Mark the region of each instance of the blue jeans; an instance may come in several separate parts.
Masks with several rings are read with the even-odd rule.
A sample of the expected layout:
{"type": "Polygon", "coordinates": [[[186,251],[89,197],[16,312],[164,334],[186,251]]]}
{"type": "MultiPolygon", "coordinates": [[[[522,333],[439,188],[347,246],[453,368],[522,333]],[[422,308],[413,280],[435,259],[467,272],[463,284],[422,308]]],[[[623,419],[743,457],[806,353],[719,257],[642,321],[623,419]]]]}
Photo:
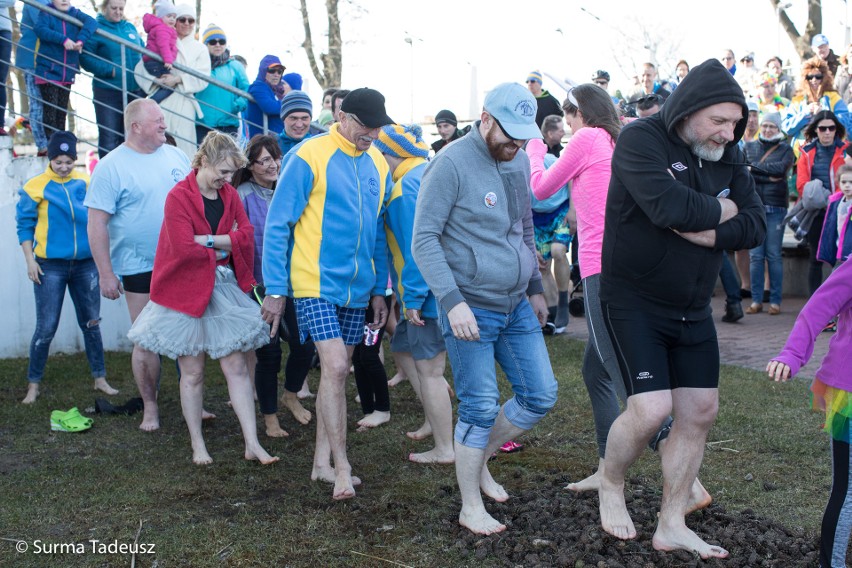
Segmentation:
{"type": "Polygon", "coordinates": [[[767,228],[765,240],[762,244],[750,250],[750,265],[752,301],[759,304],[763,295],[764,283],[764,260],[768,263],[770,286],[770,303],[780,305],[782,298],[783,266],[782,255],[782,246],[784,229],[783,220],[786,214],[786,208],[775,206],[765,206],[767,228]]]}
{"type": "Polygon", "coordinates": [[[76,311],[78,324],[83,333],[85,348],[93,378],[105,377],[104,351],[99,324],[100,292],[97,267],[92,259],[76,260],[46,259],[36,258],[44,274],[40,276],[41,284],[34,284],[34,289],[36,308],[36,327],[30,347],[28,377],[29,383],[38,383],[42,380],[51,342],[57,328],[67,286],[76,311]]]}
{"type": "MultiPolygon", "coordinates": [[[[93,97],[94,107],[99,136],[98,143],[98,152],[100,159],[124,142],[124,108],[122,91],[114,88],[93,86],[93,97]]],[[[128,92],[127,99],[128,103],[139,97],[140,93],[134,92],[128,92]]]]}
{"type": "Polygon", "coordinates": [[[740,303],[742,300],[738,276],[729,259],[727,251],[723,251],[723,261],[719,276],[726,295],[726,302],[728,305],[740,303]]]}
{"type": "Polygon", "coordinates": [[[29,116],[30,126],[34,139],[36,145],[39,150],[46,150],[48,143],[48,139],[43,127],[43,105],[39,87],[35,82],[34,70],[25,70],[25,79],[29,101],[29,116]]]}
{"type": "Polygon", "coordinates": [[[442,310],[439,318],[454,376],[454,384],[459,402],[458,419],[455,431],[455,441],[468,447],[484,449],[500,409],[495,360],[505,373],[515,395],[505,403],[503,410],[506,419],[518,428],[529,430],[554,406],[557,396],[557,386],[539,323],[528,301],[524,299],[511,313],[506,314],[479,308],[471,308],[479,328],[480,339],[476,341],[457,340],[454,336],[446,313],[442,310]]]}
{"type": "Polygon", "coordinates": [[[11,37],[11,31],[5,30],[0,32],[0,85],[4,86],[0,90],[0,127],[5,127],[5,123],[7,99],[7,95],[5,86],[8,75],[10,61],[12,48],[11,37]]]}

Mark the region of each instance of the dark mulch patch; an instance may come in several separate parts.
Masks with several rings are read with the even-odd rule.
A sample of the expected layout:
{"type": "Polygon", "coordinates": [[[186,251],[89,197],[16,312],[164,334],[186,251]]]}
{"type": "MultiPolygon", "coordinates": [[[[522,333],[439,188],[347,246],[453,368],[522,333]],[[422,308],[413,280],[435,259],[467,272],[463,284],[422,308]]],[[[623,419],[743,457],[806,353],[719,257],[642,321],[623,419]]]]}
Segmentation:
{"type": "Polygon", "coordinates": [[[611,568],[637,568],[715,566],[730,568],[751,567],[812,567],[818,564],[818,541],[800,527],[789,528],[759,516],[749,509],[729,513],[723,506],[716,504],[688,516],[687,523],[704,541],[727,548],[730,558],[703,560],[695,554],[684,551],[664,553],[655,550],[650,546],[661,496],[659,489],[644,487],[642,480],[634,478],[627,483],[627,504],[638,533],[636,540],[622,542],[606,534],[599,526],[598,498],[595,493],[574,494],[563,489],[568,481],[558,476],[541,476],[539,488],[515,495],[505,504],[486,503],[489,513],[509,527],[504,533],[485,537],[473,534],[457,526],[455,530],[455,546],[461,556],[472,560],[500,560],[506,566],[551,566],[611,568]]]}

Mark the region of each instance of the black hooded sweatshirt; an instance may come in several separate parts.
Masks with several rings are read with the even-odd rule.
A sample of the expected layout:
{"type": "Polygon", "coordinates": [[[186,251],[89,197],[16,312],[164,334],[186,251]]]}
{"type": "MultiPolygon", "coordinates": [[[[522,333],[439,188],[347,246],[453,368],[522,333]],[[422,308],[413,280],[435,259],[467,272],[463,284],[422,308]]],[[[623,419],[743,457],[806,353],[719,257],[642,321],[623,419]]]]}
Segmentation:
{"type": "Polygon", "coordinates": [[[602,258],[601,301],[615,307],[645,311],[664,317],[687,321],[704,319],[710,315],[710,300],[721,266],[723,250],[751,249],[763,241],[766,228],[765,214],[743,155],[737,145],[745,130],[748,111],[741,87],[718,60],[708,60],[692,70],[668,99],[658,114],[632,122],[623,128],[615,146],[606,209],[602,258]],[[677,127],[689,114],[726,101],[742,106],[742,118],[735,127],[733,141],[728,144],[721,159],[716,162],[699,159],[678,135],[677,127]],[[693,245],[671,229],[684,233],[716,229],[715,248],[693,245]],[[719,226],[721,207],[716,197],[726,188],[740,211],[734,218],[719,226]]]}

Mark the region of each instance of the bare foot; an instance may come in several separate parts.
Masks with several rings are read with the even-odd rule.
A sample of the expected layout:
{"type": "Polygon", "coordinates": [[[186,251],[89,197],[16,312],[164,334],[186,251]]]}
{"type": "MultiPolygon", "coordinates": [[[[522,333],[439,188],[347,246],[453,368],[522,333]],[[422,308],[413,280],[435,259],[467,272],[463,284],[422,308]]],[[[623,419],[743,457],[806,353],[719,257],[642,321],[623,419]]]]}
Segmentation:
{"type": "Polygon", "coordinates": [[[483,508],[465,507],[463,506],[459,516],[459,524],[476,534],[488,535],[501,532],[506,530],[506,526],[500,523],[495,519],[483,508]]]}
{"type": "MultiPolygon", "coordinates": [[[[320,467],[314,466],[311,475],[311,481],[323,481],[329,483],[335,483],[335,478],[336,480],[334,469],[330,467],[320,467]]],[[[356,476],[351,476],[352,486],[358,486],[363,482],[356,476]]]]}
{"type": "Polygon", "coordinates": [[[202,420],[212,420],[217,418],[217,416],[213,413],[209,412],[202,408],[202,420]]]}
{"type": "Polygon", "coordinates": [[[23,404],[31,404],[35,402],[39,394],[39,383],[29,383],[27,393],[25,397],[22,401],[23,404]]]}
{"type": "Polygon", "coordinates": [[[302,399],[315,398],[316,395],[309,390],[308,386],[306,381],[302,389],[296,393],[297,399],[302,399]]]}
{"type": "Polygon", "coordinates": [[[685,514],[687,514],[708,507],[712,502],[712,496],[706,490],[697,478],[696,478],[690,490],[690,493],[685,514]]]}
{"type": "Polygon", "coordinates": [[[143,419],[139,427],[142,431],[154,431],[160,428],[158,408],[157,403],[150,403],[143,406],[143,419]]]}
{"type": "Polygon", "coordinates": [[[411,432],[407,432],[406,436],[413,440],[423,440],[431,436],[432,436],[432,428],[430,423],[426,420],[423,424],[418,430],[411,432]]]}
{"type": "MultiPolygon", "coordinates": [[[[495,481],[491,475],[486,463],[482,469],[480,480],[480,488],[483,493],[497,502],[504,502],[509,499],[509,495],[502,486],[495,481]]],[[[500,531],[492,531],[496,533],[500,531]]]]}
{"type": "Polygon", "coordinates": [[[250,461],[257,460],[263,465],[268,465],[279,461],[280,458],[276,456],[274,457],[269,455],[263,448],[258,445],[255,449],[250,449],[247,447],[244,455],[245,459],[250,461]]]}
{"type": "Polygon", "coordinates": [[[333,490],[333,500],[344,500],[353,498],[355,495],[354,482],[349,472],[341,472],[336,477],[333,490]]]}
{"type": "Polygon", "coordinates": [[[356,423],[363,428],[373,428],[389,422],[391,416],[389,411],[375,411],[372,413],[367,415],[363,418],[356,423]]]}
{"type": "Polygon", "coordinates": [[[603,475],[604,462],[601,458],[597,471],[591,475],[578,482],[571,483],[566,486],[565,489],[576,492],[593,491],[597,491],[600,487],[600,481],[603,475]]]}
{"type": "Polygon", "coordinates": [[[304,408],[300,402],[299,403],[298,393],[285,392],[281,400],[286,407],[293,415],[296,420],[303,425],[307,425],[310,421],[312,417],[311,412],[304,408]]]}
{"type": "Polygon", "coordinates": [[[599,497],[600,503],[599,507],[601,518],[601,525],[604,531],[613,536],[622,540],[632,539],[636,537],[636,531],[626,507],[623,482],[615,486],[610,486],[602,476],[600,480],[599,497]]]}
{"type": "Polygon", "coordinates": [[[205,446],[203,444],[198,448],[193,448],[193,454],[192,461],[197,465],[207,465],[212,463],[213,461],[211,457],[207,451],[205,446]]]}
{"type": "Polygon", "coordinates": [[[454,463],[454,452],[452,451],[446,453],[440,452],[435,448],[423,453],[410,453],[408,457],[409,461],[417,463],[432,464],[450,464],[454,463]]]}
{"type": "Polygon", "coordinates": [[[276,438],[279,437],[285,437],[289,436],[288,432],[282,429],[279,422],[276,414],[264,415],[265,428],[267,436],[276,438]]]}
{"type": "Polygon", "coordinates": [[[408,380],[408,378],[400,371],[395,374],[388,382],[388,387],[394,387],[399,384],[408,380]]]}
{"type": "Polygon", "coordinates": [[[719,546],[711,545],[704,541],[695,533],[684,524],[674,528],[664,529],[662,523],[658,527],[652,539],[652,545],[654,549],[661,551],[685,550],[699,554],[702,559],[715,558],[725,558],[729,555],[728,551],[719,546]]]}
{"type": "Polygon", "coordinates": [[[105,393],[108,395],[116,395],[120,391],[112,387],[108,384],[105,378],[101,377],[94,380],[94,390],[100,391],[105,393]]]}

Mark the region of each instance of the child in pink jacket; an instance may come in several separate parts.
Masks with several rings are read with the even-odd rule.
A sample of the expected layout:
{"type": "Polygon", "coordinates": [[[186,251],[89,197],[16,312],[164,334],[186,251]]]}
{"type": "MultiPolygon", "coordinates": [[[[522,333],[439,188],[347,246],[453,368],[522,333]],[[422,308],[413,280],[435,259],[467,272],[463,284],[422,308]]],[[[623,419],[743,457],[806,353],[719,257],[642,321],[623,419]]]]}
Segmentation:
{"type": "MultiPolygon", "coordinates": [[[[143,19],[143,27],[147,35],[146,48],[160,55],[164,59],[162,63],[146,55],[142,58],[145,69],[153,76],[159,78],[169,73],[177,56],[177,33],[175,28],[177,13],[175,5],[169,0],[161,0],[155,5],[154,14],[144,14],[143,19]]],[[[149,97],[159,104],[172,93],[172,89],[162,86],[149,97]]]]}

